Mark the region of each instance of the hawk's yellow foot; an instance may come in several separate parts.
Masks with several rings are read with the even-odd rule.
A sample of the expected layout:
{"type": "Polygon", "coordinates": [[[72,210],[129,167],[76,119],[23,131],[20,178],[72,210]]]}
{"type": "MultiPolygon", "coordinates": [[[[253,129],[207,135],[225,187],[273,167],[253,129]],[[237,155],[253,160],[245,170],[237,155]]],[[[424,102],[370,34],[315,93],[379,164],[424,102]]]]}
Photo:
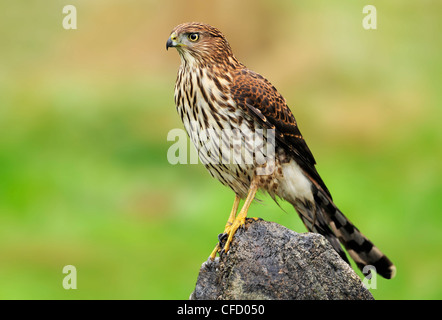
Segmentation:
{"type": "Polygon", "coordinates": [[[255,196],[258,189],[258,185],[254,180],[251,184],[247,197],[243,206],[240,212],[235,219],[231,225],[226,225],[226,233],[228,237],[223,249],[223,252],[228,252],[231,243],[236,232],[238,228],[244,226],[247,217],[247,213],[250,206],[255,196]]]}
{"type": "MultiPolygon", "coordinates": [[[[242,208],[239,214],[235,217],[238,207],[240,199],[238,195],[236,195],[233,207],[228,220],[226,224],[224,232],[219,238],[220,241],[212,252],[209,258],[213,261],[216,256],[216,254],[220,248],[220,242],[222,242],[223,235],[224,233],[228,237],[223,249],[222,252],[227,252],[233,239],[233,237],[236,232],[238,228],[244,225],[247,217],[247,213],[250,206],[255,196],[258,189],[258,185],[255,180],[253,180],[249,189],[248,195],[242,208]]],[[[258,218],[253,218],[256,220],[258,218]]]]}
{"type": "Polygon", "coordinates": [[[241,198],[237,195],[235,195],[235,198],[233,206],[224,230],[223,233],[218,236],[219,240],[218,244],[216,246],[212,252],[209,257],[212,261],[215,259],[217,253],[220,249],[220,244],[222,241],[224,233],[225,234],[227,234],[235,219],[239,204],[241,198]]]}
{"type": "Polygon", "coordinates": [[[212,252],[209,257],[209,259],[213,261],[215,259],[216,255],[219,250],[220,246],[219,248],[219,244],[218,243],[212,252]]]}
{"type": "Polygon", "coordinates": [[[231,243],[236,232],[240,227],[244,226],[246,218],[247,212],[242,213],[244,212],[241,211],[238,215],[238,216],[230,227],[227,233],[228,237],[223,249],[223,252],[228,252],[231,243]]]}
{"type": "Polygon", "coordinates": [[[222,251],[223,252],[227,252],[233,239],[233,237],[238,229],[244,226],[247,221],[250,222],[255,221],[262,220],[261,218],[253,217],[249,218],[245,217],[243,219],[241,218],[237,218],[229,229],[225,234],[221,235],[220,240],[222,240],[227,236],[227,240],[222,251]]]}

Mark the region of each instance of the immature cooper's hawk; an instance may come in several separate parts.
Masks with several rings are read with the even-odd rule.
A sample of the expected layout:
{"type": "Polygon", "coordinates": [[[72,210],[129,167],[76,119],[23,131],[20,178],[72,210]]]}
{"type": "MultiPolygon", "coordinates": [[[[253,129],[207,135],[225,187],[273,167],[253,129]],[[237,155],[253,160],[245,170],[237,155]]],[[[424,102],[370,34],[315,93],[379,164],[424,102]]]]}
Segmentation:
{"type": "MultiPolygon", "coordinates": [[[[293,205],[308,230],[324,235],[344,260],[348,262],[346,255],[339,242],[343,244],[352,258],[361,269],[368,264],[374,266],[379,274],[386,278],[393,278],[396,269],[390,260],[347,219],[334,203],[328,190],[315,168],[315,160],[300,132],[295,119],[285,100],[271,83],[260,75],[248,69],[236,59],[226,39],[219,30],[209,25],[194,22],[181,24],[174,28],[165,47],[176,47],[182,61],[178,73],[175,88],[175,101],[178,113],[182,120],[189,136],[199,151],[200,159],[212,175],[235,192],[235,201],[224,231],[227,236],[227,240],[223,250],[228,251],[232,239],[237,229],[245,223],[248,209],[258,190],[266,191],[274,199],[278,197],[288,201],[293,205]],[[240,200],[245,198],[245,203],[238,215],[236,215],[240,200]],[[231,154],[224,155],[227,148],[237,155],[234,160],[231,154]],[[273,158],[269,157],[270,153],[262,150],[273,150],[273,158]],[[274,161],[262,161],[268,158],[274,161]]],[[[211,256],[212,260],[220,249],[218,244],[211,256]]]]}

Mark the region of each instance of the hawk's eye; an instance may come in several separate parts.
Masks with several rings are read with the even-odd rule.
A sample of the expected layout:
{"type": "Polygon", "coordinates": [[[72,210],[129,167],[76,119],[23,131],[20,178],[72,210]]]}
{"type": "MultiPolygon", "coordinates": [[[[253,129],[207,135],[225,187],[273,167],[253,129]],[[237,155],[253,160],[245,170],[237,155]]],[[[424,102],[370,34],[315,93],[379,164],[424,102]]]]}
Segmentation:
{"type": "Polygon", "coordinates": [[[191,33],[188,35],[188,39],[193,42],[197,41],[199,38],[199,37],[198,33],[191,33]]]}

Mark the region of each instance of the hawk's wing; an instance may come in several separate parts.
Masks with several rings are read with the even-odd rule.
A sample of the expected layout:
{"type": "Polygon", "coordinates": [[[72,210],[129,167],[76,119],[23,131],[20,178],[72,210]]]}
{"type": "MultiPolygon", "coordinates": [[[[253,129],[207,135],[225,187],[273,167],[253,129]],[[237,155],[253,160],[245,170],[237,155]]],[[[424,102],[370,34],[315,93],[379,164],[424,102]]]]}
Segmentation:
{"type": "Polygon", "coordinates": [[[260,75],[248,69],[243,69],[238,71],[234,76],[233,84],[231,88],[232,94],[238,106],[254,118],[267,129],[274,129],[276,138],[282,147],[292,155],[300,167],[331,197],[330,193],[318,173],[315,167],[316,162],[311,152],[302,136],[295,119],[285,100],[272,84],[266,79],[260,75]]]}

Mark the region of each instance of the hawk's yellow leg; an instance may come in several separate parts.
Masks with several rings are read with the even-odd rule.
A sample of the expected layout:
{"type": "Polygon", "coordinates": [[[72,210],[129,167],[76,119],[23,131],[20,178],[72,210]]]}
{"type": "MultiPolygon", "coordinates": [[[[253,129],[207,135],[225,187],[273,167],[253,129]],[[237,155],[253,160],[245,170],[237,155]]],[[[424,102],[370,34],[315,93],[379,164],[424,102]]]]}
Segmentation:
{"type": "MultiPolygon", "coordinates": [[[[223,233],[227,233],[234,221],[237,213],[240,201],[240,197],[237,195],[236,194],[233,206],[227,222],[223,233]]],[[[215,248],[212,252],[210,256],[211,261],[212,259],[213,261],[216,256],[216,253],[220,250],[219,243],[218,243],[215,248]]]]}
{"type": "Polygon", "coordinates": [[[228,238],[224,247],[224,252],[228,251],[234,235],[239,227],[243,226],[247,217],[247,213],[250,206],[258,190],[258,184],[254,181],[252,181],[247,197],[243,206],[241,210],[232,224],[227,230],[228,238]]]}

